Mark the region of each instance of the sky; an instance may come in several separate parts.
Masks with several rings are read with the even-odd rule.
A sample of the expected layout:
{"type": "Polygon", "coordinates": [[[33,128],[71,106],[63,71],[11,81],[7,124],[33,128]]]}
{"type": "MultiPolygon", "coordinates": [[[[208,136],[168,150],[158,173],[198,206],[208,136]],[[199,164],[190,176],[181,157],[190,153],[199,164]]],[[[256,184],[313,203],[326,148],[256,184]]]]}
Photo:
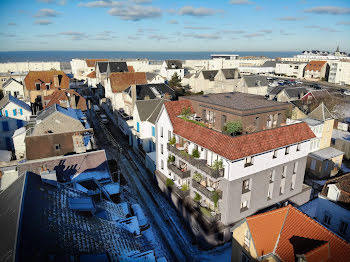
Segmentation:
{"type": "Polygon", "coordinates": [[[127,0],[105,1],[69,0],[0,0],[0,51],[80,50],[85,51],[271,51],[299,51],[312,49],[334,51],[339,44],[341,51],[350,52],[350,0],[186,0],[127,0]]]}

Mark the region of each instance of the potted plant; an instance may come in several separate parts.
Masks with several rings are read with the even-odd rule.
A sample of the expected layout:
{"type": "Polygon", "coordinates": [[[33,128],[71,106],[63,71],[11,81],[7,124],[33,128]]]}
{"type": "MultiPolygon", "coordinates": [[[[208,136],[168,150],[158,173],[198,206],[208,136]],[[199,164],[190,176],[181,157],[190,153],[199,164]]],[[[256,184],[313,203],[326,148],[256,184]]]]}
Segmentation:
{"type": "Polygon", "coordinates": [[[168,158],[168,163],[174,163],[175,161],[175,156],[173,155],[169,155],[168,158]]]}
{"type": "Polygon", "coordinates": [[[174,181],[172,180],[173,179],[167,178],[166,182],[166,186],[168,187],[172,187],[170,186],[174,185],[174,181]]]}
{"type": "Polygon", "coordinates": [[[170,146],[171,145],[175,145],[176,143],[176,138],[173,136],[169,141],[170,146]]]}
{"type": "Polygon", "coordinates": [[[195,201],[196,202],[200,202],[201,198],[201,195],[199,193],[195,192],[194,202],[195,201]]]}
{"type": "Polygon", "coordinates": [[[196,182],[200,183],[200,182],[202,179],[202,175],[196,172],[195,172],[193,176],[193,178],[196,182]]]}
{"type": "Polygon", "coordinates": [[[217,206],[219,198],[219,194],[216,190],[212,192],[212,196],[214,204],[214,207],[217,208],[217,206]]]}
{"type": "Polygon", "coordinates": [[[200,157],[200,153],[199,153],[198,149],[193,149],[192,154],[193,157],[195,158],[199,158],[200,157]]]}
{"type": "Polygon", "coordinates": [[[183,184],[181,188],[182,191],[188,191],[189,188],[187,184],[183,184]]]}
{"type": "Polygon", "coordinates": [[[220,170],[224,168],[223,165],[223,161],[221,160],[215,160],[213,163],[212,168],[215,170],[220,170]]]}

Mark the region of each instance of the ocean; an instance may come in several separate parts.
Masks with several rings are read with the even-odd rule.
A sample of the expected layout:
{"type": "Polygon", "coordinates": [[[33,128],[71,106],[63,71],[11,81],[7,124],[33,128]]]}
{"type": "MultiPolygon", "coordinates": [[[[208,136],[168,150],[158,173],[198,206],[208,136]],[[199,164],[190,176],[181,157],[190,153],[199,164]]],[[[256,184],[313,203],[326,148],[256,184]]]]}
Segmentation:
{"type": "Polygon", "coordinates": [[[95,59],[101,58],[116,59],[121,58],[138,59],[146,58],[150,60],[156,60],[161,61],[167,59],[178,59],[182,60],[189,59],[210,59],[210,54],[218,54],[222,53],[237,54],[240,56],[265,56],[270,58],[283,57],[291,57],[301,53],[299,52],[228,52],[165,52],[131,51],[10,51],[8,52],[0,52],[0,63],[11,62],[36,61],[54,61],[67,62],[74,58],[80,58],[84,59],[86,58],[95,59]]]}

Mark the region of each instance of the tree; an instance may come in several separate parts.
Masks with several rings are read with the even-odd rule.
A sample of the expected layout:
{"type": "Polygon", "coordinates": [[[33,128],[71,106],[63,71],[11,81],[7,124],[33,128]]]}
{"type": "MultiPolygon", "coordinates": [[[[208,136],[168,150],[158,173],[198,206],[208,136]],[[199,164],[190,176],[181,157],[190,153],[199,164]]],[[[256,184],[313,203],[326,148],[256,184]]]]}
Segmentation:
{"type": "Polygon", "coordinates": [[[174,73],[171,79],[169,80],[168,85],[172,88],[178,88],[182,87],[181,84],[181,79],[178,75],[177,73],[174,73]]]}
{"type": "Polygon", "coordinates": [[[192,154],[193,157],[195,158],[199,158],[200,157],[200,153],[199,153],[198,149],[193,149],[192,154]]]}
{"type": "Polygon", "coordinates": [[[221,160],[215,160],[213,163],[212,167],[214,170],[218,170],[223,169],[223,161],[221,160]]]}
{"type": "Polygon", "coordinates": [[[229,122],[225,125],[224,130],[226,132],[230,134],[237,135],[235,134],[241,133],[243,128],[242,124],[240,120],[234,120],[236,121],[229,122]]]}

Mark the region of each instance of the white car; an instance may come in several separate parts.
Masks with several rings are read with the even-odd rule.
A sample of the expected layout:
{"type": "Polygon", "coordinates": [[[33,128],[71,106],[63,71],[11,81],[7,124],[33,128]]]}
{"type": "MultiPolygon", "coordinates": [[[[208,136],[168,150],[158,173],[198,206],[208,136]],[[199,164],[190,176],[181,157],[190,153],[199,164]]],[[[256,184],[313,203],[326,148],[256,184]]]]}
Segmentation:
{"type": "Polygon", "coordinates": [[[350,96],[350,90],[346,91],[345,90],[344,95],[350,96]]]}
{"type": "Polygon", "coordinates": [[[295,81],[296,84],[303,84],[303,82],[301,81],[295,81]]]}

